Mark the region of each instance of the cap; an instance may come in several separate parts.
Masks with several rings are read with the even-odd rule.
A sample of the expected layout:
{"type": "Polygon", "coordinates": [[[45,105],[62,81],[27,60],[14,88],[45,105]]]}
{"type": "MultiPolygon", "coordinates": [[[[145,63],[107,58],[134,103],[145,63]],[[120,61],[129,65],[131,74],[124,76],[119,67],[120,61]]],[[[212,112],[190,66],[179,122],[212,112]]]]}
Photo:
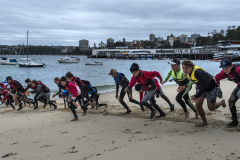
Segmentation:
{"type": "Polygon", "coordinates": [[[117,70],[113,68],[112,68],[109,73],[108,75],[113,75],[111,74],[117,73],[117,70]]]}
{"type": "Polygon", "coordinates": [[[6,82],[8,80],[10,80],[13,78],[11,76],[7,76],[6,78],[6,82]]]}
{"type": "Polygon", "coordinates": [[[180,60],[177,58],[173,58],[170,63],[171,64],[180,64],[180,60]]]}
{"type": "Polygon", "coordinates": [[[233,62],[229,59],[223,59],[220,63],[220,64],[219,68],[226,68],[231,67],[232,63],[233,62]]]}

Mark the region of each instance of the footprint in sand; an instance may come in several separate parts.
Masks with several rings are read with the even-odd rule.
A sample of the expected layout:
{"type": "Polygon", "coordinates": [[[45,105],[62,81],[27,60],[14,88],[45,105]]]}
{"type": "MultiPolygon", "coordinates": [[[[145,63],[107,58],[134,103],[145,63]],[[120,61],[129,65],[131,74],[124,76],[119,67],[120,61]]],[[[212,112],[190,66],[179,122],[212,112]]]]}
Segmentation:
{"type": "Polygon", "coordinates": [[[37,142],[32,142],[34,143],[38,143],[42,141],[35,141],[37,142]]]}
{"type": "Polygon", "coordinates": [[[10,145],[18,144],[20,142],[15,142],[12,144],[10,145]]]}
{"type": "Polygon", "coordinates": [[[142,134],[144,132],[138,131],[137,131],[133,134],[142,134]]]}
{"type": "Polygon", "coordinates": [[[7,154],[1,157],[3,158],[7,158],[8,157],[17,155],[17,153],[11,153],[7,154]]]}
{"type": "Polygon", "coordinates": [[[68,132],[63,132],[60,134],[66,134],[70,132],[68,132]]]}
{"type": "Polygon", "coordinates": [[[77,150],[70,150],[66,152],[63,152],[63,154],[64,154],[77,153],[79,151],[77,150]]]}
{"type": "Polygon", "coordinates": [[[150,124],[144,124],[144,126],[148,126],[150,124]]]}
{"type": "Polygon", "coordinates": [[[129,129],[125,129],[127,130],[123,131],[123,133],[127,133],[127,134],[131,132],[131,130],[129,129]]]}
{"type": "Polygon", "coordinates": [[[47,147],[53,146],[51,145],[43,145],[45,146],[41,146],[40,148],[47,147]]]}

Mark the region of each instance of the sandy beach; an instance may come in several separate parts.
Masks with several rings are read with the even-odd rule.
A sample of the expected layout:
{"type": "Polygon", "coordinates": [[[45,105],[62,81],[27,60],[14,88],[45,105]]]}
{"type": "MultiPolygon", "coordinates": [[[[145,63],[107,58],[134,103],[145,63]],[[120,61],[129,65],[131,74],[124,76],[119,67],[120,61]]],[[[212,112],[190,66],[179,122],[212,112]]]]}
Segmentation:
{"type": "MultiPolygon", "coordinates": [[[[58,101],[58,109],[54,111],[49,106],[45,109],[34,110],[27,107],[20,111],[12,111],[12,107],[0,106],[0,120],[1,118],[0,129],[0,157],[6,159],[29,160],[58,159],[85,160],[89,159],[120,160],[145,160],[147,159],[156,160],[160,159],[165,160],[183,160],[187,159],[198,160],[240,159],[239,139],[240,133],[240,127],[230,128],[225,128],[225,123],[231,122],[231,114],[228,106],[225,108],[220,107],[217,111],[208,111],[205,100],[204,107],[209,124],[207,127],[199,127],[194,124],[200,123],[201,119],[195,120],[193,111],[188,107],[190,114],[189,120],[184,120],[184,114],[183,110],[175,100],[177,85],[171,86],[162,86],[164,92],[175,106],[175,111],[171,112],[166,102],[160,98],[157,99],[157,104],[166,112],[166,117],[162,118],[149,119],[150,114],[149,110],[142,112],[139,106],[129,102],[126,95],[124,99],[132,111],[131,114],[126,115],[124,107],[115,99],[115,92],[111,93],[101,94],[99,101],[101,103],[108,103],[108,109],[103,106],[98,109],[89,109],[87,116],[81,116],[82,110],[78,106],[77,113],[80,121],[70,122],[73,117],[72,111],[63,108],[63,102],[60,98],[58,101]]],[[[224,80],[220,82],[224,99],[227,101],[236,84],[224,80]]],[[[139,101],[139,94],[133,91],[133,98],[139,101]]],[[[195,92],[195,87],[189,92],[192,96],[195,92]]],[[[236,103],[238,109],[240,101],[236,103]]]]}

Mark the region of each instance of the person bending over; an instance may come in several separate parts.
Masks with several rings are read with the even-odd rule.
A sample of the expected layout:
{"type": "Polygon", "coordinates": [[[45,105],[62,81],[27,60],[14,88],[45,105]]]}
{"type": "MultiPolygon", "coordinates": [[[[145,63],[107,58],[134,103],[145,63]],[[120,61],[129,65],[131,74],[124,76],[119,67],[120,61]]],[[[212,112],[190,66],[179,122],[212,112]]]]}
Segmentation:
{"type": "MultiPolygon", "coordinates": [[[[204,126],[208,125],[207,119],[206,118],[205,113],[203,109],[203,103],[204,99],[206,99],[208,108],[210,111],[214,111],[215,110],[221,106],[226,107],[225,101],[223,100],[219,102],[216,102],[216,84],[214,80],[212,75],[211,75],[200,67],[196,66],[189,60],[186,60],[182,62],[182,67],[183,71],[196,85],[196,94],[191,96],[190,95],[190,100],[191,100],[196,103],[195,104],[198,113],[202,119],[203,123],[201,124],[204,126]]],[[[184,87],[180,88],[179,89],[180,92],[184,90],[184,87]]]]}
{"type": "MultiPolygon", "coordinates": [[[[118,96],[119,98],[119,102],[125,107],[127,111],[126,114],[131,113],[131,111],[127,105],[124,101],[125,100],[123,100],[126,93],[125,90],[129,83],[129,81],[125,76],[123,73],[119,72],[118,73],[116,69],[111,69],[109,74],[107,75],[111,75],[113,78],[116,84],[116,94],[115,96],[118,100],[118,96]],[[120,85],[122,88],[120,93],[120,97],[118,95],[119,87],[120,85]]],[[[143,105],[141,104],[137,101],[132,98],[132,91],[133,90],[129,89],[127,94],[130,102],[134,103],[138,105],[140,105],[140,106],[142,110],[143,112],[144,110],[143,105]]]]}
{"type": "Polygon", "coordinates": [[[154,77],[158,77],[160,80],[161,82],[162,78],[158,71],[146,71],[140,70],[138,64],[135,63],[134,62],[130,68],[130,70],[133,75],[129,84],[126,88],[125,91],[129,90],[130,89],[137,83],[141,85],[146,94],[145,95],[141,101],[141,105],[142,104],[146,107],[151,110],[151,113],[150,118],[154,118],[156,114],[156,110],[158,110],[160,114],[161,115],[157,117],[160,117],[165,114],[160,108],[159,106],[154,104],[153,107],[148,102],[149,100],[152,101],[155,94],[157,90],[157,88],[153,79],[154,77]]]}

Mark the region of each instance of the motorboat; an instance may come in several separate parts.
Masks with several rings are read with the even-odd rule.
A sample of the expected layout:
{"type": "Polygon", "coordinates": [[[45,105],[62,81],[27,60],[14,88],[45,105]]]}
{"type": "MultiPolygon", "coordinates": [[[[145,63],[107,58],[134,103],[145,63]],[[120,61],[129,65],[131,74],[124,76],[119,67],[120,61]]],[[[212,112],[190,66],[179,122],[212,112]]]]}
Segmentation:
{"type": "Polygon", "coordinates": [[[56,60],[60,63],[79,63],[80,61],[81,60],[77,57],[65,57],[64,59],[56,60]]]}
{"type": "Polygon", "coordinates": [[[86,62],[85,65],[103,65],[103,62],[99,62],[94,61],[90,62],[86,62]]]}
{"type": "Polygon", "coordinates": [[[0,57],[1,58],[0,63],[2,65],[16,65],[17,64],[17,60],[13,58],[0,57]]]}
{"type": "Polygon", "coordinates": [[[42,63],[28,62],[24,63],[18,63],[18,66],[21,67],[42,67],[46,64],[42,63]]]}

